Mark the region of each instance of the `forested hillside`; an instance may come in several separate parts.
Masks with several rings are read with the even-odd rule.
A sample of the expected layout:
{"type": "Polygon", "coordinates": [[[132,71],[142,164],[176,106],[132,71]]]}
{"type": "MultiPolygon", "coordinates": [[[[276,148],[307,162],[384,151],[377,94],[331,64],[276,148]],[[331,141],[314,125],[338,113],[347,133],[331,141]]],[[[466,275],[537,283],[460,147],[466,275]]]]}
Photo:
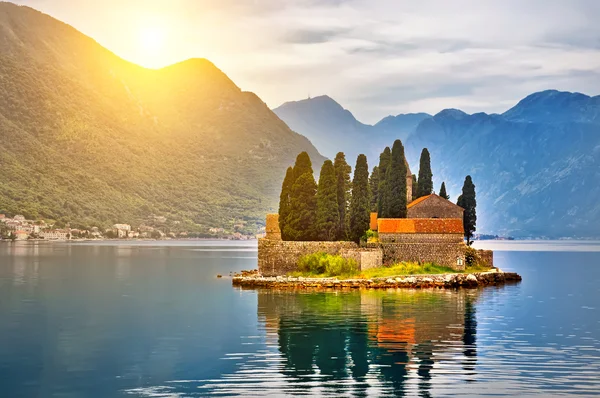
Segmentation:
{"type": "Polygon", "coordinates": [[[149,70],[124,61],[73,28],[35,10],[0,2],[0,213],[20,213],[30,218],[47,218],[82,226],[107,225],[117,222],[138,223],[151,214],[163,215],[199,230],[212,226],[222,226],[233,219],[245,219],[251,223],[262,222],[264,214],[277,208],[277,199],[286,168],[300,151],[307,151],[318,168],[324,159],[306,138],[292,131],[253,93],[243,92],[222,72],[207,60],[194,59],[159,70],[149,70]]]}

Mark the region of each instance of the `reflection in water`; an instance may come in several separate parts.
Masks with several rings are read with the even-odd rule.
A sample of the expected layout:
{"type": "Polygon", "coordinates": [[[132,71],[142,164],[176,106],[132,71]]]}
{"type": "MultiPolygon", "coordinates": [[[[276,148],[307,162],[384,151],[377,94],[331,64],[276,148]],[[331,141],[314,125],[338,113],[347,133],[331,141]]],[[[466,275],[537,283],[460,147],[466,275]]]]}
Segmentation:
{"type": "Polygon", "coordinates": [[[216,275],[256,267],[256,244],[217,242],[103,242],[89,244],[17,242],[0,244],[0,396],[13,398],[54,396],[102,398],[106,397],[303,396],[538,396],[596,396],[600,390],[600,306],[598,302],[600,272],[598,252],[497,252],[495,259],[501,268],[512,268],[524,276],[522,284],[468,291],[408,290],[334,292],[285,292],[233,289],[228,278],[216,279],[216,275]]]}
{"type": "MultiPolygon", "coordinates": [[[[476,329],[475,304],[479,291],[400,290],[386,291],[329,292],[309,293],[258,291],[258,317],[267,332],[267,340],[275,343],[281,356],[279,371],[287,383],[278,385],[282,393],[337,396],[400,395],[417,391],[420,396],[429,397],[437,366],[443,368],[445,362],[463,362],[465,372],[461,375],[453,375],[454,379],[468,380],[469,374],[474,374],[476,362],[476,329]]],[[[232,391],[229,379],[226,391],[237,394],[250,394],[257,389],[248,387],[232,391]]],[[[223,386],[217,383],[213,386],[215,394],[223,386]]]]}

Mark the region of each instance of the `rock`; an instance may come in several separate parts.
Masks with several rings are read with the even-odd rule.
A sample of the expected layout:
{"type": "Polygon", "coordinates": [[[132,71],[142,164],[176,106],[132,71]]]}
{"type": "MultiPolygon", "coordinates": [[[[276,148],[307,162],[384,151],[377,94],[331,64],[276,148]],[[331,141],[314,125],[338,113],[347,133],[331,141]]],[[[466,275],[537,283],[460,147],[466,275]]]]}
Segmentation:
{"type": "Polygon", "coordinates": [[[222,275],[218,274],[217,273],[217,278],[222,278],[222,275]]]}
{"type": "Polygon", "coordinates": [[[466,279],[467,281],[476,282],[478,281],[476,280],[478,280],[476,276],[472,274],[469,274],[466,279]]]}
{"type": "Polygon", "coordinates": [[[395,280],[390,278],[386,280],[386,283],[391,284],[392,284],[396,281],[395,280]]]}

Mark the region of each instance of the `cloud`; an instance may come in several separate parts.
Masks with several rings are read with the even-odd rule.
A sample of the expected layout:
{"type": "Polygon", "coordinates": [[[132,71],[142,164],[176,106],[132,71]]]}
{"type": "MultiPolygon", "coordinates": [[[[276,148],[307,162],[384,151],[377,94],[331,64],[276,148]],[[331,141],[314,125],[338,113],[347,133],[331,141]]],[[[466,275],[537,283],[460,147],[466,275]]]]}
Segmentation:
{"type": "Polygon", "coordinates": [[[287,101],[323,94],[333,97],[363,121],[373,123],[389,114],[420,111],[435,113],[444,108],[460,108],[468,112],[502,112],[531,92],[551,88],[582,92],[592,95],[600,94],[600,23],[600,2],[593,0],[505,0],[491,1],[469,0],[442,1],[426,0],[225,0],[107,0],[102,2],[59,0],[22,0],[70,23],[126,59],[131,51],[123,37],[109,32],[122,30],[142,10],[175,20],[171,52],[164,63],[171,63],[190,57],[207,57],[228,74],[242,89],[256,92],[272,108],[287,101]]]}

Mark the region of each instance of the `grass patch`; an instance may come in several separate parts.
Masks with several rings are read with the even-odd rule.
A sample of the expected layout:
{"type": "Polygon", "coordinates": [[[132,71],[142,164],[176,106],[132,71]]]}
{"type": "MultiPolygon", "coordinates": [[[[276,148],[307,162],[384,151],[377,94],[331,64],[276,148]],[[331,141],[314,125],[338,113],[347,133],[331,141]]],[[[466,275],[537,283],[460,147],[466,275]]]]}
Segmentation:
{"type": "Polygon", "coordinates": [[[290,274],[292,276],[319,277],[352,277],[357,275],[359,271],[357,262],[351,259],[347,259],[340,256],[319,252],[301,257],[298,263],[298,271],[290,274]]]}
{"type": "Polygon", "coordinates": [[[361,273],[361,277],[363,276],[368,279],[372,278],[385,277],[409,275],[437,274],[460,273],[451,268],[429,263],[424,264],[420,264],[412,262],[403,262],[387,267],[374,268],[366,270],[361,273]]]}
{"type": "Polygon", "coordinates": [[[367,279],[398,276],[447,274],[466,273],[485,272],[491,269],[479,265],[467,266],[465,271],[457,271],[451,268],[431,263],[420,264],[415,262],[403,262],[390,266],[386,266],[360,271],[357,262],[351,259],[346,259],[338,255],[332,255],[320,252],[301,257],[298,263],[298,271],[289,273],[288,276],[296,277],[319,278],[335,277],[339,279],[349,279],[354,278],[367,279]]]}

